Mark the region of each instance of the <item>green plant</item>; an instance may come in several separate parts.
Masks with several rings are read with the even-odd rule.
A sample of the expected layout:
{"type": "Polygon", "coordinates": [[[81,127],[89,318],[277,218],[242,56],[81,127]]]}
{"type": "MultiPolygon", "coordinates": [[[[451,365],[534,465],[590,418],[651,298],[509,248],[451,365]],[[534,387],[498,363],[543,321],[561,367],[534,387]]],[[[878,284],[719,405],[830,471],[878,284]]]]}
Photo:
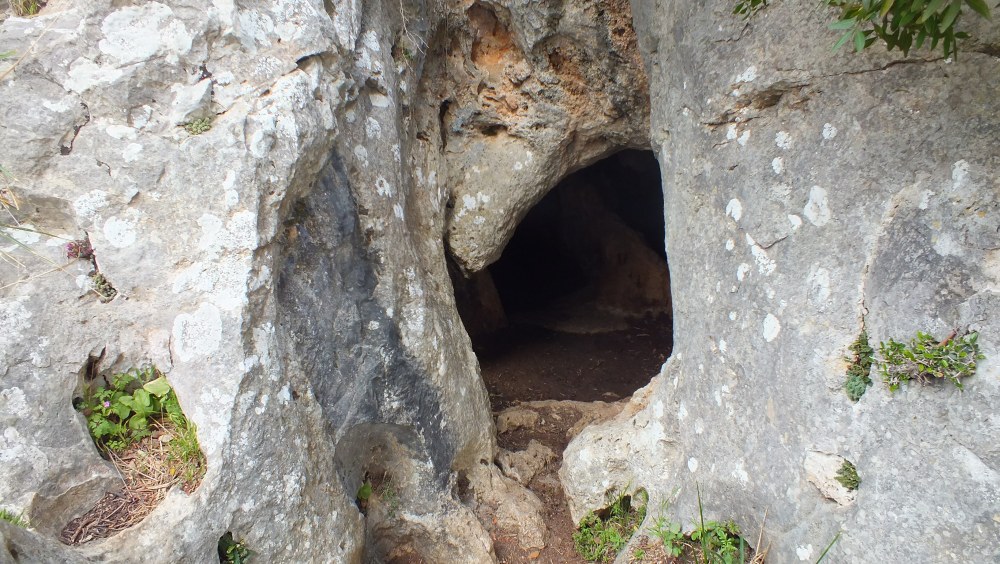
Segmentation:
{"type": "Polygon", "coordinates": [[[841,466],[837,471],[835,479],[848,490],[857,490],[860,483],[860,479],[854,464],[845,459],[841,466]]]}
{"type": "MultiPolygon", "coordinates": [[[[882,41],[889,50],[900,49],[906,56],[912,48],[921,48],[929,42],[930,49],[936,49],[940,44],[944,57],[957,56],[957,41],[969,37],[967,33],[954,30],[966,6],[985,19],[991,19],[990,7],[985,0],[819,0],[827,5],[841,9],[839,19],[830,25],[830,29],[841,32],[841,36],[834,46],[834,51],[850,43],[858,53],[878,41],[882,41]]],[[[733,13],[749,18],[768,5],[768,0],[737,0],[733,13]]]]}
{"type": "Polygon", "coordinates": [[[862,331],[854,343],[850,345],[849,349],[853,354],[846,374],[845,389],[848,396],[852,401],[857,402],[872,383],[869,375],[874,359],[874,349],[870,346],[869,339],[866,331],[862,331]]]}
{"type": "Polygon", "coordinates": [[[828,553],[839,539],[841,535],[839,531],[832,540],[826,547],[820,555],[815,564],[820,564],[824,559],[828,553]]]}
{"type": "Polygon", "coordinates": [[[747,560],[747,544],[740,535],[739,527],[732,521],[721,524],[715,521],[705,522],[700,490],[698,486],[697,493],[699,512],[699,525],[690,535],[691,540],[701,543],[702,562],[709,564],[744,564],[747,560]]]}
{"type": "Polygon", "coordinates": [[[394,516],[398,511],[400,506],[400,500],[399,495],[390,478],[383,476],[383,480],[379,485],[376,491],[379,500],[386,507],[386,514],[390,517],[394,516]]]}
{"type": "Polygon", "coordinates": [[[153,366],[142,370],[132,370],[112,376],[108,386],[88,387],[78,407],[87,418],[88,428],[98,447],[104,451],[121,451],[137,441],[150,435],[152,420],[168,417],[170,421],[186,423],[175,394],[164,377],[153,366]]]}
{"type": "Polygon", "coordinates": [[[610,490],[607,495],[609,506],[598,512],[590,512],[584,516],[573,536],[574,544],[577,551],[588,562],[609,562],[614,560],[618,553],[628,542],[645,518],[648,497],[645,491],[640,489],[630,494],[626,493],[628,488],[620,492],[615,489],[610,490]],[[633,504],[633,498],[638,502],[633,504]]]}
{"type": "Polygon", "coordinates": [[[90,277],[93,286],[93,290],[97,293],[102,302],[109,302],[117,295],[117,291],[100,271],[95,271],[90,277]]]}
{"type": "Polygon", "coordinates": [[[167,459],[172,476],[178,476],[185,484],[192,484],[198,481],[203,474],[206,462],[198,441],[196,426],[188,420],[180,412],[172,413],[168,412],[168,418],[174,426],[175,433],[171,439],[166,445],[167,459]]]}
{"type": "Polygon", "coordinates": [[[187,123],[183,124],[184,129],[191,135],[198,135],[208,131],[212,128],[212,117],[203,117],[205,118],[200,118],[187,123]]]}
{"type": "Polygon", "coordinates": [[[22,528],[26,528],[29,524],[28,522],[21,513],[16,513],[4,508],[0,508],[0,520],[7,522],[12,525],[22,528]]]}
{"type": "MultiPolygon", "coordinates": [[[[3,61],[14,57],[16,53],[15,51],[11,50],[7,51],[0,52],[0,61],[3,61]]],[[[1,170],[3,168],[1,167],[0,167],[1,170]]]]}
{"type": "Polygon", "coordinates": [[[978,361],[986,357],[979,352],[978,332],[967,332],[959,337],[956,331],[939,343],[931,334],[920,332],[906,345],[891,339],[887,342],[881,342],[879,352],[882,359],[880,369],[883,379],[888,385],[891,392],[897,390],[901,383],[915,379],[925,384],[935,379],[948,379],[959,388],[964,388],[960,379],[974,375],[978,361]]]}
{"type": "Polygon", "coordinates": [[[10,6],[15,15],[21,17],[37,15],[42,5],[36,0],[10,0],[10,6]]]}
{"type": "Polygon", "coordinates": [[[660,539],[665,551],[672,556],[679,557],[683,551],[684,547],[684,542],[687,538],[683,532],[680,523],[674,522],[663,516],[661,511],[661,515],[656,518],[653,525],[652,530],[653,535],[660,539]]]}
{"type": "Polygon", "coordinates": [[[645,558],[646,554],[644,550],[640,548],[637,548],[633,553],[633,558],[636,559],[641,560],[645,558]]]}
{"type": "Polygon", "coordinates": [[[218,554],[221,563],[230,564],[243,564],[247,562],[253,553],[246,545],[244,541],[236,541],[231,532],[226,532],[220,539],[218,545],[218,554]]]}

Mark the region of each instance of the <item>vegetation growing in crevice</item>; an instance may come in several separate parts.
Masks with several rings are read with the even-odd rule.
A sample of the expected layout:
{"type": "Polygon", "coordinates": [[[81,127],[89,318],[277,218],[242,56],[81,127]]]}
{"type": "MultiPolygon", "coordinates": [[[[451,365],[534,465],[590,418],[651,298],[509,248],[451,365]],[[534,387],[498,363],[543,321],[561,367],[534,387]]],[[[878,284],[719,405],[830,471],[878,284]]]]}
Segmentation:
{"type": "Polygon", "coordinates": [[[846,374],[845,389],[848,396],[852,401],[857,402],[872,383],[870,376],[871,367],[874,361],[874,349],[870,346],[869,339],[866,331],[862,331],[856,340],[850,345],[849,349],[853,354],[849,361],[849,366],[846,374]]]}
{"type": "Polygon", "coordinates": [[[183,128],[192,136],[199,135],[208,131],[211,130],[213,119],[210,117],[203,117],[205,118],[200,118],[187,123],[183,124],[183,128]]]}
{"type": "Polygon", "coordinates": [[[924,384],[939,380],[949,380],[959,388],[964,388],[961,379],[974,375],[977,367],[977,361],[986,358],[980,352],[977,332],[967,332],[961,335],[954,331],[944,340],[939,341],[930,334],[918,331],[916,337],[910,340],[908,345],[896,341],[890,338],[888,342],[881,342],[879,347],[880,361],[880,373],[891,391],[897,390],[902,383],[915,379],[924,384]]]}
{"type": "Polygon", "coordinates": [[[845,459],[837,472],[835,479],[843,486],[847,489],[852,491],[857,490],[860,484],[860,479],[854,464],[845,459]]]}
{"type": "Polygon", "coordinates": [[[14,526],[22,528],[27,528],[29,524],[26,518],[20,513],[14,513],[14,512],[4,508],[0,508],[0,520],[4,521],[14,526]]]}
{"type": "Polygon", "coordinates": [[[122,492],[109,493],[86,513],[67,524],[60,534],[60,541],[73,545],[111,536],[138,523],[156,507],[172,486],[179,486],[184,492],[191,493],[198,487],[206,471],[206,461],[198,442],[196,428],[183,414],[174,391],[165,378],[154,366],[140,370],[135,369],[106,378],[92,377],[84,383],[83,395],[74,401],[74,406],[83,413],[94,442],[101,454],[113,463],[124,480],[122,492]]]}
{"type": "Polygon", "coordinates": [[[661,561],[665,558],[669,561],[687,562],[703,564],[760,564],[765,561],[767,550],[759,548],[763,538],[763,530],[757,540],[758,550],[754,550],[744,539],[738,525],[734,522],[705,521],[699,487],[698,494],[699,522],[691,532],[685,534],[680,523],[671,520],[663,515],[665,508],[661,509],[661,515],[656,518],[650,531],[651,535],[660,541],[660,546],[643,545],[632,557],[634,562],[661,561]],[[662,554],[658,555],[651,560],[646,560],[646,549],[653,553],[662,550],[662,554]]]}
{"type": "Polygon", "coordinates": [[[231,531],[226,533],[219,539],[218,546],[218,554],[220,562],[224,564],[244,564],[248,562],[253,553],[246,545],[244,541],[236,541],[231,531]]]}
{"type": "MultiPolygon", "coordinates": [[[[969,38],[968,33],[955,31],[966,7],[987,20],[991,19],[990,8],[986,0],[817,0],[840,11],[839,19],[828,27],[842,34],[834,46],[834,51],[849,43],[858,53],[880,40],[888,50],[899,49],[906,56],[912,48],[919,49],[927,45],[932,51],[940,47],[945,57],[957,56],[958,40],[969,38]]],[[[737,0],[733,12],[749,19],[768,6],[770,0],[737,0]]]]}
{"type": "Polygon", "coordinates": [[[606,495],[609,505],[602,510],[590,512],[582,518],[577,531],[573,535],[574,544],[577,551],[587,562],[611,562],[616,558],[620,550],[624,548],[645,518],[648,496],[645,490],[640,489],[630,494],[627,487],[622,490],[612,489],[606,495]]]}

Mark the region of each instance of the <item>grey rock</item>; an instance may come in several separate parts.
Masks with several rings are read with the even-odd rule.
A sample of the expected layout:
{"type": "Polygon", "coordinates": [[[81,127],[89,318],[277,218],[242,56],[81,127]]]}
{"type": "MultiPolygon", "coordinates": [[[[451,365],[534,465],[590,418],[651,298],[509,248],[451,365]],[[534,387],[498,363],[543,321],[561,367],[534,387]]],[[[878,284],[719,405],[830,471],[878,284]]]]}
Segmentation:
{"type": "MultiPolygon", "coordinates": [[[[732,5],[721,1],[701,4],[632,2],[651,84],[653,141],[662,165],[674,316],[675,350],[648,398],[634,400],[641,411],[584,431],[567,449],[562,475],[574,514],[596,507],[605,484],[630,482],[650,489],[652,505],[670,501],[670,515],[686,524],[697,519],[696,486],[700,487],[706,519],[732,519],[751,532],[767,511],[764,539],[776,561],[813,561],[838,532],[843,533],[827,558],[844,562],[993,561],[1000,545],[1000,524],[996,520],[1000,480],[995,409],[1000,391],[996,311],[997,283],[995,232],[998,200],[996,144],[999,59],[970,49],[953,62],[915,51],[904,63],[898,53],[832,54],[824,35],[814,33],[830,16],[805,5],[774,3],[748,26],[728,14],[732,5]],[[907,340],[920,330],[941,336],[966,327],[979,331],[984,360],[962,392],[949,385],[911,385],[892,395],[878,379],[857,404],[842,391],[849,345],[865,328],[875,344],[892,338],[907,340]],[[811,484],[804,461],[810,452],[830,453],[853,461],[863,479],[853,504],[842,506],[811,484]]],[[[979,41],[996,44],[997,28],[982,28],[979,41]]]]}
{"type": "Polygon", "coordinates": [[[497,456],[497,463],[502,472],[507,476],[526,486],[527,486],[537,473],[557,457],[552,449],[532,439],[525,450],[513,452],[501,449],[497,456]]]}

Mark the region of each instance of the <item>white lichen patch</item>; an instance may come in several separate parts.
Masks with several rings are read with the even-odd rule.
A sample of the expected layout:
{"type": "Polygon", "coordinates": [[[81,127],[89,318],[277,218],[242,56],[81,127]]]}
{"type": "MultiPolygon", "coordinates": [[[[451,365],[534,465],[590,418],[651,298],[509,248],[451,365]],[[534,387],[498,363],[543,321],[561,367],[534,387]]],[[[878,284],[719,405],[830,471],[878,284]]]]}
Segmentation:
{"type": "Polygon", "coordinates": [[[183,313],[176,316],[174,320],[172,334],[172,343],[174,351],[178,359],[185,362],[211,355],[218,350],[222,340],[222,320],[220,311],[215,305],[203,302],[193,314],[183,313]]]}
{"type": "Polygon", "coordinates": [[[793,214],[788,214],[787,218],[791,226],[793,231],[797,230],[802,226],[803,222],[801,217],[797,215],[793,214]]]}
{"type": "Polygon", "coordinates": [[[967,184],[968,180],[970,167],[968,162],[963,159],[954,163],[952,169],[952,174],[953,188],[957,189],[961,188],[967,184]]]}
{"type": "Polygon", "coordinates": [[[140,215],[135,209],[129,209],[123,214],[125,217],[112,216],[105,221],[103,228],[103,233],[108,242],[116,248],[126,248],[134,244],[137,239],[137,225],[140,215]]]}
{"type": "Polygon", "coordinates": [[[731,217],[737,222],[741,219],[743,211],[742,205],[739,200],[734,198],[727,203],[726,210],[726,214],[731,217]]]}
{"type": "Polygon", "coordinates": [[[367,150],[364,146],[358,145],[353,148],[353,153],[355,157],[361,165],[362,167],[367,168],[369,163],[368,158],[368,154],[367,150]]]}
{"type": "Polygon", "coordinates": [[[826,190],[818,186],[813,186],[810,191],[809,199],[803,210],[805,217],[814,225],[818,227],[826,225],[831,219],[832,215],[828,203],[828,199],[826,190]]]}
{"type": "Polygon", "coordinates": [[[742,282],[747,275],[748,275],[751,270],[751,266],[746,263],[741,263],[737,268],[736,276],[738,281],[742,282]]]}
{"type": "Polygon", "coordinates": [[[123,71],[111,65],[99,65],[88,59],[81,57],[69,65],[68,78],[63,84],[68,90],[79,93],[83,93],[92,87],[99,84],[109,84],[116,81],[123,75],[123,71]]]}
{"type": "Polygon", "coordinates": [[[697,459],[693,457],[689,458],[689,459],[687,464],[690,472],[695,473],[699,467],[699,463],[697,459]]]}
{"type": "Polygon", "coordinates": [[[796,554],[800,561],[810,561],[812,558],[813,550],[813,546],[810,544],[803,546],[798,546],[796,549],[796,554]]]}
{"type": "Polygon", "coordinates": [[[26,296],[16,300],[6,299],[0,301],[0,355],[14,346],[31,326],[30,319],[33,315],[22,303],[26,296]]]}
{"type": "Polygon", "coordinates": [[[830,123],[824,123],[822,130],[822,135],[823,139],[827,140],[831,140],[837,136],[838,130],[835,126],[830,123]]]}
{"type": "Polygon", "coordinates": [[[751,82],[755,80],[758,76],[758,68],[754,65],[750,65],[747,69],[737,76],[734,82],[736,83],[745,82],[751,82]]]}
{"type": "Polygon", "coordinates": [[[930,202],[931,197],[935,195],[935,192],[928,190],[924,190],[921,195],[921,198],[918,206],[920,210],[924,210],[928,209],[930,202]]]}
{"type": "Polygon", "coordinates": [[[793,142],[790,134],[784,131],[779,131],[775,136],[775,143],[777,147],[783,150],[787,150],[791,148],[793,142]]]}
{"type": "Polygon", "coordinates": [[[376,189],[376,193],[380,196],[388,198],[393,197],[395,194],[393,187],[384,177],[378,176],[375,183],[376,189]]]}
{"type": "Polygon", "coordinates": [[[771,342],[775,340],[780,333],[781,327],[780,321],[772,314],[768,313],[762,323],[762,335],[766,342],[771,342]]]}
{"type": "Polygon", "coordinates": [[[735,243],[732,239],[728,239],[725,244],[725,247],[727,251],[733,251],[735,247],[735,243]]]}
{"type": "Polygon", "coordinates": [[[366,137],[373,139],[377,139],[381,137],[381,125],[375,118],[371,117],[367,117],[365,121],[365,127],[366,137]]]}
{"type": "Polygon", "coordinates": [[[777,157],[772,160],[771,165],[773,170],[775,174],[781,174],[785,171],[783,160],[781,157],[777,157]]]}
{"type": "Polygon", "coordinates": [[[745,234],[745,239],[750,248],[751,253],[755,260],[758,269],[761,274],[768,276],[774,272],[776,268],[776,262],[770,258],[766,250],[756,243],[754,239],[749,234],[745,234]]]}
{"type": "Polygon", "coordinates": [[[168,6],[158,2],[149,2],[136,6],[129,6],[111,13],[102,21],[101,30],[105,37],[97,44],[102,52],[115,58],[122,65],[135,63],[149,59],[157,55],[164,56],[168,62],[176,63],[180,55],[187,53],[191,49],[192,37],[182,22],[174,17],[173,12],[168,6]]]}

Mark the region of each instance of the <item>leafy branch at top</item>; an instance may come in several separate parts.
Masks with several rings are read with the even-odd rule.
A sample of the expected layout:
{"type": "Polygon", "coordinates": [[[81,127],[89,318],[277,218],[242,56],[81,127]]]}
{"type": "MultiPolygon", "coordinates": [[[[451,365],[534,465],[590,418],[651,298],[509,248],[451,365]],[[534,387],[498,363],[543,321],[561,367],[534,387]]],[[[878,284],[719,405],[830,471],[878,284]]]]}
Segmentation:
{"type": "Polygon", "coordinates": [[[976,371],[977,361],[986,358],[980,352],[977,332],[968,332],[963,335],[952,334],[940,342],[928,333],[917,332],[917,336],[907,345],[891,339],[887,342],[880,343],[879,353],[883,360],[879,368],[884,380],[888,384],[891,391],[896,391],[903,382],[915,379],[926,384],[934,379],[948,379],[961,389],[963,385],[960,379],[973,375],[976,371]]]}
{"type": "MultiPolygon", "coordinates": [[[[991,20],[990,6],[983,0],[819,0],[830,6],[840,9],[839,20],[830,25],[830,29],[841,32],[840,39],[834,44],[834,51],[850,43],[858,53],[878,41],[882,41],[888,50],[899,49],[906,56],[912,48],[920,49],[927,44],[932,51],[940,47],[945,57],[957,56],[957,41],[969,37],[968,33],[956,31],[956,27],[967,7],[986,20],[991,20]]],[[[737,0],[733,13],[749,19],[768,5],[769,0],[737,0]]]]}

